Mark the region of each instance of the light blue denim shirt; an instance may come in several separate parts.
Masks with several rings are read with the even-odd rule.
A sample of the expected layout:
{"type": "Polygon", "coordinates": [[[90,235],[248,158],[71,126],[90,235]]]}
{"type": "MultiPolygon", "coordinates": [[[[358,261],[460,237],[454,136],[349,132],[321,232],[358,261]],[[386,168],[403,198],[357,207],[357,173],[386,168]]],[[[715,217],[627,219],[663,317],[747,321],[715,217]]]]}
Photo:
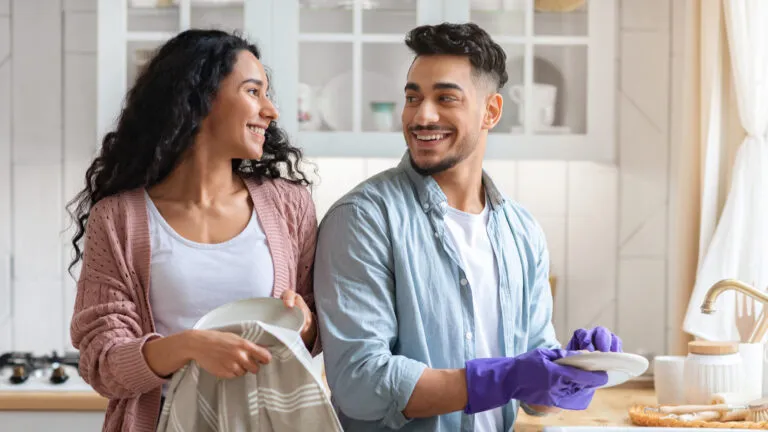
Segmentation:
{"type": "MultiPolygon", "coordinates": [[[[407,151],[399,166],[370,178],[345,195],[330,208],[320,226],[314,273],[314,290],[328,382],[331,389],[333,401],[345,430],[356,432],[394,430],[429,432],[474,431],[474,418],[460,411],[426,419],[406,419],[402,413],[424,368],[464,368],[466,361],[475,358],[474,339],[475,325],[472,294],[458,257],[445,238],[446,197],[432,177],[420,175],[412,169],[407,151]]],[[[551,322],[552,300],[548,276],[549,259],[543,232],[531,215],[519,205],[502,196],[485,172],[483,180],[490,205],[488,232],[499,270],[500,334],[501,351],[506,356],[514,356],[538,347],[560,347],[551,322]]],[[[518,401],[512,401],[504,407],[504,431],[512,427],[518,411],[518,401]]]]}

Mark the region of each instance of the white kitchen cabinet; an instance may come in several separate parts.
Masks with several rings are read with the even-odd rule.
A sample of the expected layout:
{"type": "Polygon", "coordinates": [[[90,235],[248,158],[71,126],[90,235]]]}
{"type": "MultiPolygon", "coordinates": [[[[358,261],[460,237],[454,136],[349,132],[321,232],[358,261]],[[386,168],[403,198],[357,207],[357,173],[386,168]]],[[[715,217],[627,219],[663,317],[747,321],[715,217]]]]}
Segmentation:
{"type": "Polygon", "coordinates": [[[271,74],[275,98],[281,113],[281,123],[310,156],[345,157],[399,157],[405,149],[399,121],[406,75],[412,56],[403,42],[405,32],[418,25],[428,23],[473,21],[482,26],[506,49],[509,82],[503,90],[505,115],[490,135],[487,154],[489,158],[615,161],[615,74],[616,0],[588,0],[575,10],[564,12],[542,11],[543,0],[140,0],[153,5],[167,3],[171,6],[134,7],[135,0],[99,0],[99,137],[112,126],[125,92],[135,78],[136,68],[154,48],[182,29],[193,27],[214,27],[239,30],[259,44],[264,62],[271,74]]]}
{"type": "Polygon", "coordinates": [[[0,411],[0,430],[11,432],[16,431],[28,431],[32,432],[41,431],[73,432],[92,431],[96,431],[101,430],[104,422],[105,413],[96,411],[0,411]]]}

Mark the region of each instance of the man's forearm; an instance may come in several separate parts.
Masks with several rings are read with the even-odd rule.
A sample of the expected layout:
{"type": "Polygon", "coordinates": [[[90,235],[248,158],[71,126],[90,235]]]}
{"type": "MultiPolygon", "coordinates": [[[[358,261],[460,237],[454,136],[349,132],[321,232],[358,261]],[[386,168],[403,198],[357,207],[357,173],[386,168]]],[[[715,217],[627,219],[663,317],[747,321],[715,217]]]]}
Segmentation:
{"type": "Polygon", "coordinates": [[[420,377],[408,402],[403,413],[407,418],[420,418],[431,417],[453,412],[463,410],[467,403],[466,373],[464,369],[433,369],[427,368],[420,377]]]}

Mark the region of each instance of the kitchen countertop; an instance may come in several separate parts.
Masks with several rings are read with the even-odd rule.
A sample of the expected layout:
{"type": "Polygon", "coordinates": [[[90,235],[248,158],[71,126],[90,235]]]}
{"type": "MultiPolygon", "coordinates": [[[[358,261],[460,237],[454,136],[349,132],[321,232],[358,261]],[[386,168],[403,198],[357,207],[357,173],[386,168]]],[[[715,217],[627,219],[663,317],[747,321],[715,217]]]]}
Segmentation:
{"type": "Polygon", "coordinates": [[[548,426],[633,426],[629,419],[628,411],[631,406],[638,403],[643,404],[656,404],[654,388],[629,386],[618,386],[620,387],[601,389],[597,390],[589,407],[583,411],[562,411],[557,414],[544,417],[527,416],[521,408],[514,428],[515,432],[537,432],[548,426]]]}
{"type": "Polygon", "coordinates": [[[105,411],[108,403],[108,400],[94,392],[78,391],[0,391],[0,411],[105,411]]]}
{"type": "MultiPolygon", "coordinates": [[[[545,417],[535,417],[527,415],[521,409],[514,428],[515,432],[537,432],[548,426],[624,426],[631,425],[628,416],[628,410],[634,403],[654,404],[656,400],[653,387],[625,385],[617,387],[597,390],[589,408],[583,411],[562,411],[558,414],[545,417]]],[[[0,411],[106,411],[108,400],[94,392],[78,391],[67,392],[59,391],[0,391],[0,411]]]]}

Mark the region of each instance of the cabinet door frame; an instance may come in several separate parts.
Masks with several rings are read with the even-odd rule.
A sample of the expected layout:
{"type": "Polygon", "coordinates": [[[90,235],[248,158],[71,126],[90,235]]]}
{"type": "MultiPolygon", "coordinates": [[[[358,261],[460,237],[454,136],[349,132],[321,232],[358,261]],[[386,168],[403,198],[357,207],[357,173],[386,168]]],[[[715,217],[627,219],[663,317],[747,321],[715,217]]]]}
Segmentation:
{"type": "Polygon", "coordinates": [[[299,0],[244,0],[244,31],[246,36],[257,44],[262,54],[262,61],[270,78],[271,95],[280,113],[279,124],[293,138],[298,130],[298,119],[294,113],[298,113],[299,53],[299,0]]]}

